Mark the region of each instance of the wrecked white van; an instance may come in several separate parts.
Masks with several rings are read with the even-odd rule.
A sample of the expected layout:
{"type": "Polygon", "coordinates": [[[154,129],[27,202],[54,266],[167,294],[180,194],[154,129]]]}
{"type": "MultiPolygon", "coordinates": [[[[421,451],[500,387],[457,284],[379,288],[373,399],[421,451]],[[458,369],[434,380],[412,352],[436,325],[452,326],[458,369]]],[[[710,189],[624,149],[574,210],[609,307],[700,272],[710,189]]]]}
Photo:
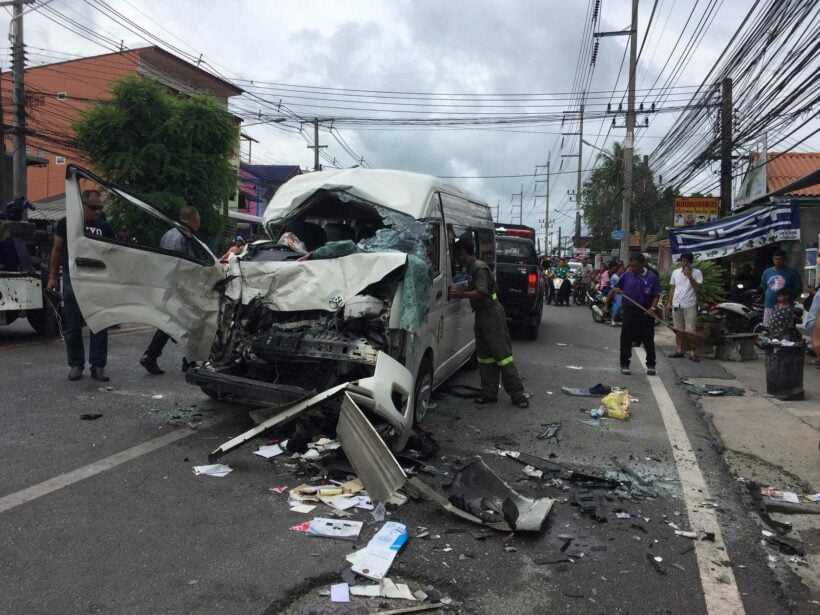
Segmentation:
{"type": "Polygon", "coordinates": [[[104,191],[106,201],[133,209],[156,225],[188,231],[147,204],[77,166],[67,169],[67,212],[70,273],[78,302],[92,331],[125,322],[139,322],[159,328],[183,345],[187,360],[203,362],[186,373],[186,379],[214,398],[252,400],[291,409],[313,399],[326,404],[329,391],[346,384],[394,450],[404,448],[414,422],[424,419],[433,390],[474,355],[473,316],[468,300],[448,299],[448,288],[466,285],[466,276],[452,256],[455,238],[469,232],[473,236],[479,258],[493,265],[495,248],[491,211],[484,201],[430,176],[395,171],[355,169],[324,171],[297,176],[278,190],[265,211],[264,224],[270,239],[250,243],[243,254],[231,257],[225,272],[205,244],[193,237],[197,255],[173,253],[157,248],[160,230],[127,241],[84,235],[80,190],[96,186],[104,191]]]}

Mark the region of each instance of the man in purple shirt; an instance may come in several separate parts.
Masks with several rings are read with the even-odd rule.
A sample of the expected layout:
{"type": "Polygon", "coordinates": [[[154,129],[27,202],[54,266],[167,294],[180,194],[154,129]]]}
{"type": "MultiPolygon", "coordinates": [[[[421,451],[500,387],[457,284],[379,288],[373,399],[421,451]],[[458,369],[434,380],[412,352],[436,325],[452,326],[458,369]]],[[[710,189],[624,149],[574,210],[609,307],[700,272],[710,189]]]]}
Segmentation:
{"type": "Polygon", "coordinates": [[[647,375],[655,375],[656,357],[654,341],[654,331],[655,311],[661,292],[658,276],[645,266],[645,257],[641,254],[637,253],[630,256],[628,269],[620,277],[615,286],[607,296],[607,304],[611,301],[613,294],[625,296],[621,308],[623,321],[620,339],[620,358],[621,374],[630,375],[630,364],[633,342],[643,343],[646,353],[647,375]],[[635,303],[646,309],[648,313],[639,308],[635,303]]]}

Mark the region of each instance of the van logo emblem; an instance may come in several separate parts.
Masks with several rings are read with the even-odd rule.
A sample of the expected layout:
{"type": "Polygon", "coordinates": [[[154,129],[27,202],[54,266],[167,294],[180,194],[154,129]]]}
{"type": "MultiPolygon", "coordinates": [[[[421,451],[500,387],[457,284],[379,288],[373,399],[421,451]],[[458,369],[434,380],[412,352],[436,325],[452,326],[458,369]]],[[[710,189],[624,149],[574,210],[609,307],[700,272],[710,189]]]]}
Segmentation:
{"type": "Polygon", "coordinates": [[[330,308],[335,310],[340,308],[343,303],[343,296],[337,295],[330,298],[329,302],[330,308]]]}

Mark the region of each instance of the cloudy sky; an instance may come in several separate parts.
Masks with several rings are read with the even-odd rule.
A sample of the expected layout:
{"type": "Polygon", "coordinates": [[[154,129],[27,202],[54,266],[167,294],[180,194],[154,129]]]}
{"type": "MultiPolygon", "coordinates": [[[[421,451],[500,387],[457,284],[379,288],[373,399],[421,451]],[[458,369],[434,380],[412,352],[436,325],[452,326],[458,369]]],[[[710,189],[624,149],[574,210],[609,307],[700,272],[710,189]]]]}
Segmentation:
{"type": "MultiPolygon", "coordinates": [[[[566,192],[575,188],[577,158],[563,157],[577,153],[577,136],[562,136],[561,132],[577,132],[579,82],[589,77],[592,40],[590,22],[597,0],[383,0],[379,1],[201,0],[55,0],[25,16],[25,37],[30,65],[110,52],[112,39],[132,48],[161,41],[192,58],[201,58],[203,66],[235,82],[249,93],[234,104],[247,113],[321,119],[320,143],[326,144],[324,165],[350,166],[364,160],[365,166],[411,170],[455,178],[451,181],[481,194],[492,206],[499,204],[501,221],[517,222],[519,198],[523,200],[523,223],[541,227],[545,206],[543,177],[535,177],[536,166],[551,161],[550,208],[551,232],[572,233],[574,208],[566,192]],[[522,111],[550,116],[538,125],[489,124],[482,126],[407,126],[408,118],[503,118],[522,111]],[[376,118],[371,123],[354,125],[339,118],[376,118]],[[67,17],[91,31],[64,28],[67,17]],[[385,119],[404,121],[386,126],[385,119]]],[[[653,4],[656,9],[637,70],[638,102],[658,102],[659,109],[682,104],[700,84],[752,4],[747,0],[641,0],[639,12],[639,44],[643,41],[653,4]],[[704,26],[703,34],[673,79],[665,98],[656,98],[700,19],[704,26]]],[[[611,129],[612,116],[601,117],[608,100],[617,108],[627,83],[626,66],[621,69],[627,37],[601,38],[590,83],[587,109],[598,110],[598,117],[584,121],[585,140],[605,149],[625,135],[622,128],[611,129]]],[[[313,154],[307,147],[313,128],[299,133],[297,121],[278,126],[248,120],[243,131],[261,141],[253,146],[253,162],[313,166],[313,154]]],[[[630,0],[601,0],[597,30],[622,30],[630,25],[630,0]]],[[[649,117],[649,127],[638,131],[637,153],[650,154],[676,117],[671,113],[659,113],[649,117]]],[[[585,144],[582,168],[593,168],[598,152],[585,144]]],[[[3,69],[8,69],[8,46],[2,50],[3,69]]],[[[8,31],[8,15],[3,13],[1,25],[8,31]]]]}

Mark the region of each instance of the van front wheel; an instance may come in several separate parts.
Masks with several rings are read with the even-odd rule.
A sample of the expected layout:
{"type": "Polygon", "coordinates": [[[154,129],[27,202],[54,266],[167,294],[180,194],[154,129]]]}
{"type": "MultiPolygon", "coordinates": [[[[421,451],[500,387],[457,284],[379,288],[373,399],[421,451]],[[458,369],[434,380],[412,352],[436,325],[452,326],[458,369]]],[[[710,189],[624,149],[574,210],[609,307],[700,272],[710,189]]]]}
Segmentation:
{"type": "Polygon", "coordinates": [[[425,356],[422,360],[416,379],[414,391],[414,417],[415,423],[421,423],[424,419],[432,399],[433,379],[433,369],[432,362],[429,356],[425,356]]]}

